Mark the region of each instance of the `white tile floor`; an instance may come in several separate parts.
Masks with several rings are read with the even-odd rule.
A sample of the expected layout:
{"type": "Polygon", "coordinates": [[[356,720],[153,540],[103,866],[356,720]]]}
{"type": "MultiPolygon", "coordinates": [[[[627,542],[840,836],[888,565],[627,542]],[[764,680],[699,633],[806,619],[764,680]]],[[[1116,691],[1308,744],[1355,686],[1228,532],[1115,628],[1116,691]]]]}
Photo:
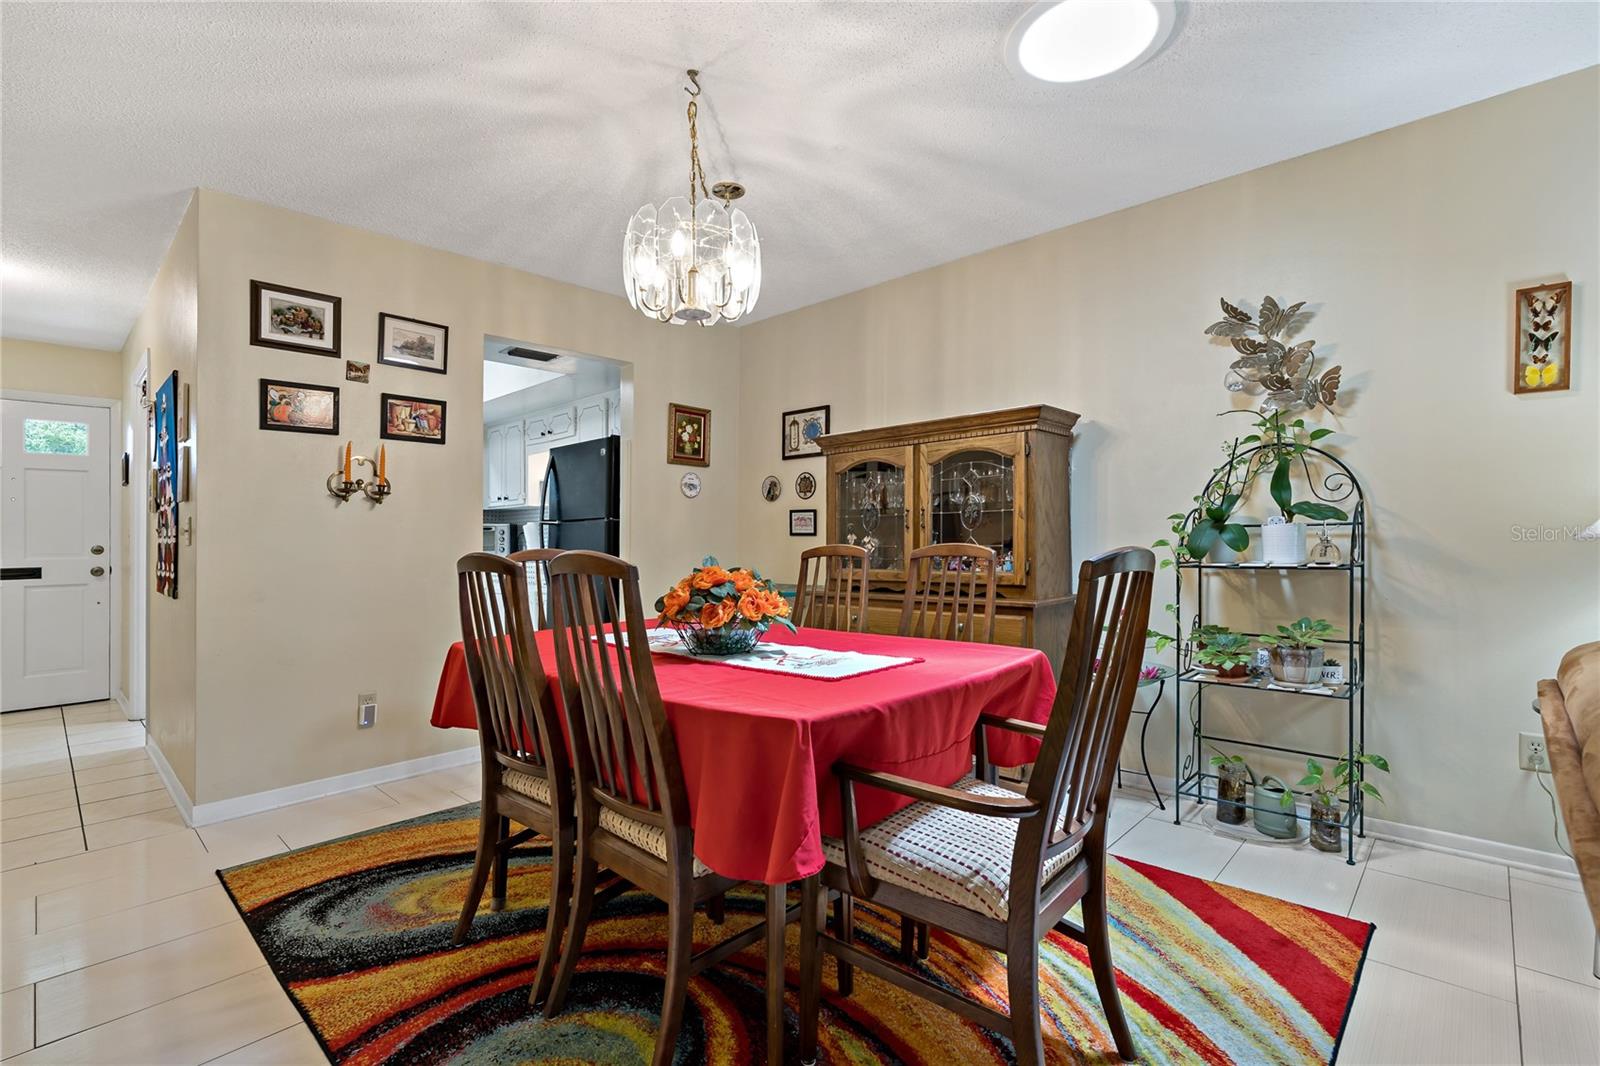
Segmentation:
{"type": "MultiPolygon", "coordinates": [[[[477,799],[477,768],[468,765],[196,829],[185,828],[145,753],[142,725],[126,722],[114,704],[6,714],[0,723],[0,1056],[9,1063],[314,1063],[323,1060],[313,1039],[269,971],[215,878],[214,869],[477,799]]],[[[1379,841],[1365,861],[1351,868],[1341,858],[1235,842],[1189,824],[1179,827],[1136,792],[1123,792],[1115,800],[1110,831],[1112,852],[1379,924],[1339,1060],[1343,1063],[1600,1063],[1600,984],[1589,971],[1592,931],[1577,882],[1379,841]]]]}

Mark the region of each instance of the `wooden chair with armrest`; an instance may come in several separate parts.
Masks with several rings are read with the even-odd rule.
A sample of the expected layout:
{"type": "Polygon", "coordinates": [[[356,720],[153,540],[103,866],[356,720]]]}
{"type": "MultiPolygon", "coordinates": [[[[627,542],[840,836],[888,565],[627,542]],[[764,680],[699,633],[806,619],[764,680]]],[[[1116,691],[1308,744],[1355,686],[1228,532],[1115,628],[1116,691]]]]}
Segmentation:
{"type": "Polygon", "coordinates": [[[782,951],[782,929],[770,935],[765,920],[699,953],[692,953],[693,913],[697,904],[712,904],[741,881],[714,873],[694,856],[687,792],[674,736],[656,683],[636,568],[621,559],[591,551],[569,551],[548,563],[562,701],[570,724],[577,790],[577,881],[572,919],[545,1014],[559,1012],[570,984],[594,904],[597,868],[601,864],[668,904],[668,938],[665,993],[653,1061],[659,1066],[672,1062],[690,977],[766,936],[768,950],[782,951]]]}
{"type": "Polygon", "coordinates": [[[493,877],[491,909],[499,912],[505,905],[510,851],[539,833],[552,840],[552,869],[544,942],[529,999],[531,1005],[545,998],[551,986],[571,900],[576,826],[572,771],[553,699],[534,639],[525,573],[521,564],[490,553],[471,553],[457,563],[463,648],[476,710],[482,757],[482,792],[479,839],[472,879],[454,937],[456,946],[466,942],[487,882],[493,877]],[[509,827],[512,820],[528,828],[512,835],[509,827]]]}
{"type": "Polygon", "coordinates": [[[1135,1052],[1116,987],[1106,915],[1106,823],[1115,764],[1136,689],[1149,612],[1155,558],[1147,548],[1123,548],[1086,561],[1080,570],[1077,604],[1056,699],[1046,726],[985,715],[976,728],[997,727],[1040,738],[1041,749],[1025,796],[968,777],[946,788],[844,764],[833,767],[842,789],[843,837],[823,839],[828,861],[820,877],[804,882],[802,907],[801,1059],[814,1059],[820,991],[820,955],[826,952],[1012,1038],[1018,1063],[1029,1066],[1044,1062],[1038,982],[1039,941],[1056,927],[1086,945],[1100,998],[1119,1056],[1130,1061],[1135,1052]],[[948,991],[893,963],[817,929],[821,887],[841,890],[1006,953],[1010,1015],[948,991]],[[863,831],[856,823],[855,793],[861,787],[883,788],[919,801],[863,831]],[[1083,926],[1067,924],[1063,915],[1082,900],[1083,926]]]}
{"type": "Polygon", "coordinates": [[[868,621],[869,588],[867,579],[868,553],[863,547],[845,544],[828,544],[802,551],[792,620],[795,625],[841,631],[866,632],[868,621]]]}

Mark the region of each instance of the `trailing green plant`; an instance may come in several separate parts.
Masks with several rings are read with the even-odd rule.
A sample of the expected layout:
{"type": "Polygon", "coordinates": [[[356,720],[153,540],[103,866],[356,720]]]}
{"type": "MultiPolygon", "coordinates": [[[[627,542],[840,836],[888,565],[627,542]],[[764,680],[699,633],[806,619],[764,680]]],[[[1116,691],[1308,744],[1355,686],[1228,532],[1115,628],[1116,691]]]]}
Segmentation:
{"type": "Polygon", "coordinates": [[[1245,760],[1242,755],[1225,753],[1213,746],[1207,745],[1214,754],[1208,759],[1211,766],[1219,769],[1227,765],[1245,766],[1245,760]]]}
{"type": "MultiPolygon", "coordinates": [[[[1389,772],[1390,768],[1386,758],[1378,754],[1361,752],[1352,760],[1347,753],[1337,761],[1331,773],[1313,758],[1307,758],[1307,774],[1297,783],[1302,787],[1309,787],[1314,791],[1335,800],[1342,794],[1347,793],[1357,765],[1366,765],[1383,772],[1389,772]]],[[[1377,787],[1363,780],[1360,787],[1361,792],[1382,802],[1383,798],[1377,787]]]]}
{"type": "Polygon", "coordinates": [[[1194,658],[1198,664],[1220,670],[1225,670],[1248,665],[1253,661],[1252,639],[1246,635],[1225,631],[1210,637],[1204,647],[1197,650],[1194,658]]]}
{"type": "Polygon", "coordinates": [[[1326,620],[1303,617],[1288,625],[1278,625],[1276,634],[1267,634],[1260,637],[1261,643],[1270,647],[1282,647],[1304,649],[1319,647],[1331,638],[1336,631],[1334,626],[1326,620]]]}

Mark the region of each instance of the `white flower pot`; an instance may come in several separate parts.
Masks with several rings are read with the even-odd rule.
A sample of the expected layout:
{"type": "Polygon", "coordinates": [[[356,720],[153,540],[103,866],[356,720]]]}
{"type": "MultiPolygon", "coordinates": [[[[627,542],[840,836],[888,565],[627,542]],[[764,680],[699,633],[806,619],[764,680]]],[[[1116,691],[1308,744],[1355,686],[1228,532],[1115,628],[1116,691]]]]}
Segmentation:
{"type": "MultiPolygon", "coordinates": [[[[1244,551],[1236,552],[1219,539],[1210,553],[1209,561],[1216,563],[1234,563],[1244,561],[1248,557],[1250,549],[1248,545],[1244,551]]],[[[1230,521],[1249,527],[1260,520],[1248,515],[1237,515],[1232,517],[1230,521]]]]}
{"type": "Polygon", "coordinates": [[[1324,684],[1337,686],[1343,684],[1345,679],[1343,664],[1328,664],[1324,663],[1321,672],[1321,680],[1324,684]]]}
{"type": "Polygon", "coordinates": [[[1306,562],[1307,526],[1300,522],[1286,523],[1279,517],[1275,517],[1261,528],[1262,558],[1269,565],[1300,566],[1306,562]]]}

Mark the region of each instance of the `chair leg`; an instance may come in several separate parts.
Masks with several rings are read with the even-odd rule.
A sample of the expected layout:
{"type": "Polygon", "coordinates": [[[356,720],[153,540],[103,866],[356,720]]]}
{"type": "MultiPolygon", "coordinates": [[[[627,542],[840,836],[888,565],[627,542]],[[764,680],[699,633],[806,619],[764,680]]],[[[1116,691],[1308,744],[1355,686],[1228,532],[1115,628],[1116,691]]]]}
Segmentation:
{"type": "Polygon", "coordinates": [[[595,887],[598,875],[598,865],[590,855],[588,836],[580,828],[577,843],[576,867],[577,874],[573,900],[571,923],[563,939],[559,966],[549,994],[545,1002],[544,1013],[547,1018],[554,1017],[562,1008],[578,958],[581,952],[594,901],[595,887]]]}
{"type": "Polygon", "coordinates": [[[707,914],[711,921],[718,925],[724,924],[725,919],[726,901],[725,894],[719,893],[707,900],[705,905],[707,914]]]}
{"type": "Polygon", "coordinates": [[[916,930],[916,921],[902,914],[901,924],[900,957],[903,962],[910,963],[915,959],[916,930]]]}
{"type": "MultiPolygon", "coordinates": [[[[504,909],[507,891],[509,848],[497,846],[493,874],[493,890],[491,896],[491,911],[498,912],[504,909]]],[[[498,842],[508,840],[510,836],[510,819],[503,816],[497,819],[498,842]]]]}
{"type": "Polygon", "coordinates": [[[1013,933],[1013,940],[1008,949],[1006,958],[1011,1027],[1017,1066],[1043,1066],[1044,1057],[1038,988],[1038,944],[1032,929],[1019,927],[1013,933]]]}
{"type": "Polygon", "coordinates": [[[560,948],[566,927],[573,894],[573,835],[575,827],[557,824],[552,834],[552,851],[551,898],[548,903],[544,939],[539,962],[529,996],[529,1006],[536,1006],[549,995],[561,955],[560,948]]]}
{"type": "Polygon", "coordinates": [[[800,944],[801,960],[799,998],[799,1058],[802,1064],[816,1063],[817,1043],[821,987],[821,953],[818,941],[819,910],[825,910],[825,900],[819,892],[819,875],[813,875],[802,881],[800,944]]]}
{"type": "Polygon", "coordinates": [[[917,929],[916,946],[916,957],[920,960],[927,960],[929,953],[929,939],[930,935],[928,923],[919,922],[915,924],[917,929]]]}
{"type": "Polygon", "coordinates": [[[1121,1003],[1110,948],[1103,869],[1091,870],[1090,879],[1091,889],[1082,901],[1082,910],[1085,944],[1099,995],[1118,1054],[1125,1061],[1133,1061],[1137,1056],[1121,1003]]]}
{"type": "Polygon", "coordinates": [[[679,884],[673,893],[674,898],[668,901],[668,943],[664,993],[658,1033],[652,1066],[671,1066],[683,1017],[689,979],[689,967],[693,949],[692,939],[694,907],[686,884],[679,884]]]}
{"type": "MultiPolygon", "coordinates": [[[[836,937],[844,943],[853,944],[854,930],[853,898],[842,892],[834,901],[833,923],[836,937]]],[[[836,959],[837,969],[837,989],[840,996],[847,997],[853,993],[853,965],[841,959],[836,959]]]]}
{"type": "Polygon", "coordinates": [[[495,861],[497,839],[494,834],[498,819],[490,813],[490,809],[486,804],[480,817],[480,833],[473,872],[461,915],[453,939],[453,944],[459,946],[465,943],[495,861]]]}

